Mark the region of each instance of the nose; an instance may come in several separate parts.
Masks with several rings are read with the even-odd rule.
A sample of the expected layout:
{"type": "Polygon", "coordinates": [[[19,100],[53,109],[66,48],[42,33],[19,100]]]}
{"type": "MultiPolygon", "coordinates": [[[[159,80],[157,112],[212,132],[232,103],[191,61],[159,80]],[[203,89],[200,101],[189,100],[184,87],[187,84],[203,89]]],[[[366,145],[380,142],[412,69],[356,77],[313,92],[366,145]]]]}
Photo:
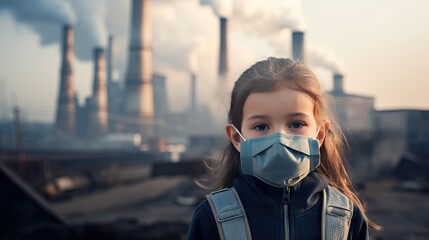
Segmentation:
{"type": "Polygon", "coordinates": [[[282,126],[281,126],[274,128],[273,134],[274,133],[276,133],[289,134],[289,133],[286,127],[282,126]]]}

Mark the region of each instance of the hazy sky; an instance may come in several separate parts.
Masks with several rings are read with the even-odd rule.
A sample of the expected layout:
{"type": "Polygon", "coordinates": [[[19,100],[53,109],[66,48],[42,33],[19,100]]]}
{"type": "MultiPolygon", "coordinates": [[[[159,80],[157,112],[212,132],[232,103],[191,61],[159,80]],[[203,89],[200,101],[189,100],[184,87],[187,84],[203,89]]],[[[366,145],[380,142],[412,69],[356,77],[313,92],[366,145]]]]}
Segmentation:
{"type": "MultiPolygon", "coordinates": [[[[421,0],[402,1],[398,0],[371,0],[351,1],[329,0],[305,0],[301,1],[271,0],[268,6],[261,0],[214,0],[217,14],[227,15],[229,19],[231,83],[250,64],[273,55],[289,57],[291,52],[290,27],[303,29],[306,33],[305,38],[309,63],[316,73],[325,89],[332,88],[331,69],[342,70],[345,76],[345,89],[348,93],[374,96],[376,109],[408,108],[429,109],[429,16],[427,12],[429,1],[421,0]]],[[[89,1],[83,0],[18,0],[22,3],[39,2],[44,6],[10,6],[7,0],[0,0],[0,119],[11,116],[10,108],[12,99],[20,106],[26,119],[52,121],[55,111],[59,79],[60,59],[59,39],[63,22],[75,23],[76,52],[77,56],[74,64],[75,86],[81,102],[90,95],[93,71],[90,52],[93,46],[106,44],[108,32],[115,34],[116,76],[120,81],[126,68],[130,1],[110,0],[89,1]]],[[[167,76],[170,105],[173,110],[184,110],[189,103],[189,75],[192,70],[198,74],[198,97],[201,103],[211,103],[216,112],[216,106],[225,103],[225,99],[214,96],[211,92],[216,83],[217,75],[219,21],[212,8],[207,5],[202,6],[198,0],[154,0],[152,13],[153,27],[154,68],[167,76]]]]}

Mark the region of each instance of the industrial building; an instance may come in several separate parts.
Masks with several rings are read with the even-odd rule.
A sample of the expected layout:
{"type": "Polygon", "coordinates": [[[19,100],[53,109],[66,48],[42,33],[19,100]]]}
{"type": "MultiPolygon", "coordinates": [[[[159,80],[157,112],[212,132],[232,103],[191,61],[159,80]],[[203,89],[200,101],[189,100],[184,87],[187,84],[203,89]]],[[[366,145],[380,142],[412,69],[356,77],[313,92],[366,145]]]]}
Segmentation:
{"type": "MultiPolygon", "coordinates": [[[[120,146],[124,149],[164,151],[169,144],[186,145],[186,151],[205,155],[210,154],[218,148],[225,139],[221,134],[213,134],[218,124],[209,108],[199,104],[196,85],[204,83],[204,79],[192,72],[189,73],[190,89],[189,99],[190,107],[182,112],[171,112],[166,86],[169,80],[161,73],[154,73],[152,58],[151,0],[133,0],[130,25],[130,36],[126,72],[122,79],[113,79],[112,74],[114,56],[113,51],[115,39],[113,35],[108,36],[108,45],[106,49],[94,47],[94,63],[93,91],[83,104],[79,104],[77,94],[74,88],[74,37],[73,27],[69,25],[64,26],[62,34],[62,57],[59,78],[60,85],[58,93],[56,116],[53,133],[46,138],[39,137],[37,143],[31,145],[43,148],[43,144],[51,147],[54,142],[56,149],[72,148],[104,149],[108,146],[120,146]]],[[[351,94],[344,91],[344,73],[333,73],[334,88],[328,93],[332,100],[332,108],[339,123],[348,138],[350,145],[348,157],[351,161],[351,167],[357,176],[369,176],[392,167],[404,152],[426,159],[429,155],[428,150],[428,123],[427,111],[407,109],[377,111],[374,106],[375,97],[356,94],[351,94]],[[411,128],[418,125],[418,130],[411,128]]],[[[229,63],[228,40],[228,19],[222,16],[218,18],[220,23],[219,36],[218,86],[224,91],[228,80],[229,63]]],[[[292,58],[306,64],[306,55],[305,32],[294,29],[291,34],[292,58]]],[[[3,146],[14,146],[4,133],[0,138],[3,146]]]]}
{"type": "Polygon", "coordinates": [[[404,154],[411,155],[417,158],[421,159],[427,163],[429,156],[429,110],[403,109],[395,109],[393,110],[382,110],[374,111],[372,115],[374,128],[373,143],[372,170],[374,174],[391,171],[398,164],[400,159],[404,154]]]}
{"type": "Polygon", "coordinates": [[[75,136],[76,126],[75,104],[74,85],[73,67],[74,55],[73,49],[74,43],[74,35],[72,27],[67,25],[68,26],[64,26],[63,33],[62,56],[62,60],[60,74],[60,85],[58,101],[57,108],[56,120],[55,124],[57,129],[62,133],[69,136],[75,136]]]}
{"type": "Polygon", "coordinates": [[[331,98],[331,108],[333,111],[336,119],[348,141],[348,146],[346,150],[346,157],[350,164],[349,168],[352,176],[357,181],[364,179],[370,176],[373,150],[372,144],[373,140],[373,133],[372,114],[374,111],[374,97],[355,94],[349,94],[344,91],[344,75],[339,73],[333,73],[333,89],[328,93],[331,98]]]}

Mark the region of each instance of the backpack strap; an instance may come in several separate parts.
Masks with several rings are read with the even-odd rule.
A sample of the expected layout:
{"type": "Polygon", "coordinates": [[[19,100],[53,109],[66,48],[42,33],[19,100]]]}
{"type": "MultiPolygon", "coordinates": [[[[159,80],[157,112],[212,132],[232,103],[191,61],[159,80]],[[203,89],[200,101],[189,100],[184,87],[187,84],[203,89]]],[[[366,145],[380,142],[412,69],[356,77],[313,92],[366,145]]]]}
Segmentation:
{"type": "Polygon", "coordinates": [[[216,191],[208,195],[206,195],[214,217],[216,222],[220,237],[221,240],[250,240],[252,239],[249,226],[247,217],[241,202],[239,196],[234,188],[227,188],[216,191]]]}
{"type": "Polygon", "coordinates": [[[322,216],[322,227],[321,232],[322,240],[342,240],[347,239],[353,213],[353,204],[351,200],[346,196],[334,187],[328,185],[328,187],[324,189],[323,193],[322,216]]]}

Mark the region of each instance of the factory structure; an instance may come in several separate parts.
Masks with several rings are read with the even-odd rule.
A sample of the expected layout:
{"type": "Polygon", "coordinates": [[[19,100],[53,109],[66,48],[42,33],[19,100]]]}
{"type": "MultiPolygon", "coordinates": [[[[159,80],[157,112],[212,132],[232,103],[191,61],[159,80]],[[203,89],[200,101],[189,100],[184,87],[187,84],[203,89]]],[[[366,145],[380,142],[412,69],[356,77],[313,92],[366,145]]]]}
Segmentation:
{"type": "MultiPolygon", "coordinates": [[[[110,35],[107,48],[93,47],[93,72],[92,95],[86,99],[83,105],[79,105],[74,88],[73,47],[75,38],[72,26],[64,26],[62,38],[62,60],[59,78],[60,84],[58,93],[55,126],[55,143],[58,148],[71,146],[75,143],[88,147],[96,146],[100,149],[129,148],[145,151],[166,151],[167,145],[176,144],[177,152],[189,152],[201,156],[210,154],[226,140],[221,132],[206,131],[206,126],[214,126],[216,122],[208,107],[199,105],[196,87],[203,80],[193,73],[189,73],[190,88],[189,109],[175,114],[170,111],[166,87],[168,80],[164,75],[153,71],[152,54],[152,37],[150,11],[151,0],[132,0],[132,7],[128,59],[125,76],[122,83],[112,78],[114,37],[110,35]],[[177,147],[180,143],[186,147],[177,147]]],[[[328,92],[336,118],[349,141],[348,156],[356,175],[366,177],[390,170],[396,166],[399,160],[405,156],[411,156],[426,162],[429,158],[429,110],[404,109],[390,110],[376,110],[374,97],[345,92],[345,74],[340,72],[333,72],[333,88],[328,92]]],[[[219,41],[218,86],[226,85],[228,79],[228,18],[220,17],[219,41]]],[[[292,30],[291,35],[292,58],[306,65],[305,32],[292,30]]]]}
{"type": "Polygon", "coordinates": [[[305,59],[305,51],[304,36],[304,32],[300,31],[293,31],[292,34],[292,58],[295,60],[300,62],[305,65],[306,64],[305,59]]]}
{"type": "Polygon", "coordinates": [[[219,48],[219,62],[218,66],[219,82],[222,86],[226,86],[227,85],[228,77],[228,19],[225,17],[220,17],[220,32],[219,37],[220,35],[219,48]]]}
{"type": "Polygon", "coordinates": [[[70,136],[74,136],[76,127],[76,111],[75,107],[74,84],[73,69],[74,53],[73,49],[74,41],[74,34],[73,29],[69,26],[65,26],[63,30],[62,60],[60,74],[60,85],[58,101],[57,107],[56,122],[56,128],[61,129],[64,134],[70,136]]]}
{"type": "Polygon", "coordinates": [[[419,166],[422,168],[429,164],[429,110],[404,109],[384,110],[376,110],[374,106],[375,97],[356,94],[349,94],[344,91],[344,76],[339,73],[333,73],[333,79],[334,85],[332,90],[328,93],[331,97],[333,110],[336,118],[348,141],[349,146],[346,153],[349,160],[354,177],[364,179],[381,174],[392,172],[400,163],[400,161],[405,161],[407,165],[419,166]]]}
{"type": "MultiPolygon", "coordinates": [[[[358,94],[347,93],[344,89],[344,77],[343,73],[334,72],[332,77],[333,87],[331,91],[327,92],[335,118],[343,131],[348,142],[348,146],[345,153],[347,158],[350,162],[349,166],[353,177],[359,182],[369,178],[394,171],[409,171],[414,171],[415,179],[424,178],[421,174],[416,174],[416,172],[421,172],[426,173],[424,169],[429,166],[429,110],[404,109],[382,110],[375,110],[375,97],[358,94]],[[398,166],[405,166],[410,167],[406,170],[398,169],[398,166]]],[[[293,59],[306,65],[305,56],[305,34],[301,31],[292,31],[292,55],[293,59]]]]}
{"type": "MultiPolygon", "coordinates": [[[[73,49],[74,38],[73,27],[68,25],[64,26],[64,33],[62,39],[62,59],[60,79],[60,87],[57,104],[57,112],[55,122],[56,135],[58,139],[57,143],[70,146],[70,143],[85,142],[86,147],[93,146],[97,147],[113,146],[122,147],[127,140],[134,148],[144,145],[144,149],[158,151],[165,145],[168,135],[183,136],[188,128],[187,121],[195,119],[200,115],[206,116],[204,120],[210,122],[210,115],[207,108],[197,106],[197,95],[196,91],[197,77],[193,72],[189,78],[191,85],[191,108],[182,113],[170,113],[166,88],[166,77],[153,71],[152,57],[151,0],[133,0],[127,66],[123,84],[112,79],[114,36],[109,36],[107,50],[96,46],[93,53],[94,71],[92,94],[81,107],[79,104],[74,89],[73,60],[74,56],[73,49]],[[199,114],[202,110],[203,114],[199,114]]],[[[226,60],[223,60],[222,73],[226,72],[226,60]]]]}

